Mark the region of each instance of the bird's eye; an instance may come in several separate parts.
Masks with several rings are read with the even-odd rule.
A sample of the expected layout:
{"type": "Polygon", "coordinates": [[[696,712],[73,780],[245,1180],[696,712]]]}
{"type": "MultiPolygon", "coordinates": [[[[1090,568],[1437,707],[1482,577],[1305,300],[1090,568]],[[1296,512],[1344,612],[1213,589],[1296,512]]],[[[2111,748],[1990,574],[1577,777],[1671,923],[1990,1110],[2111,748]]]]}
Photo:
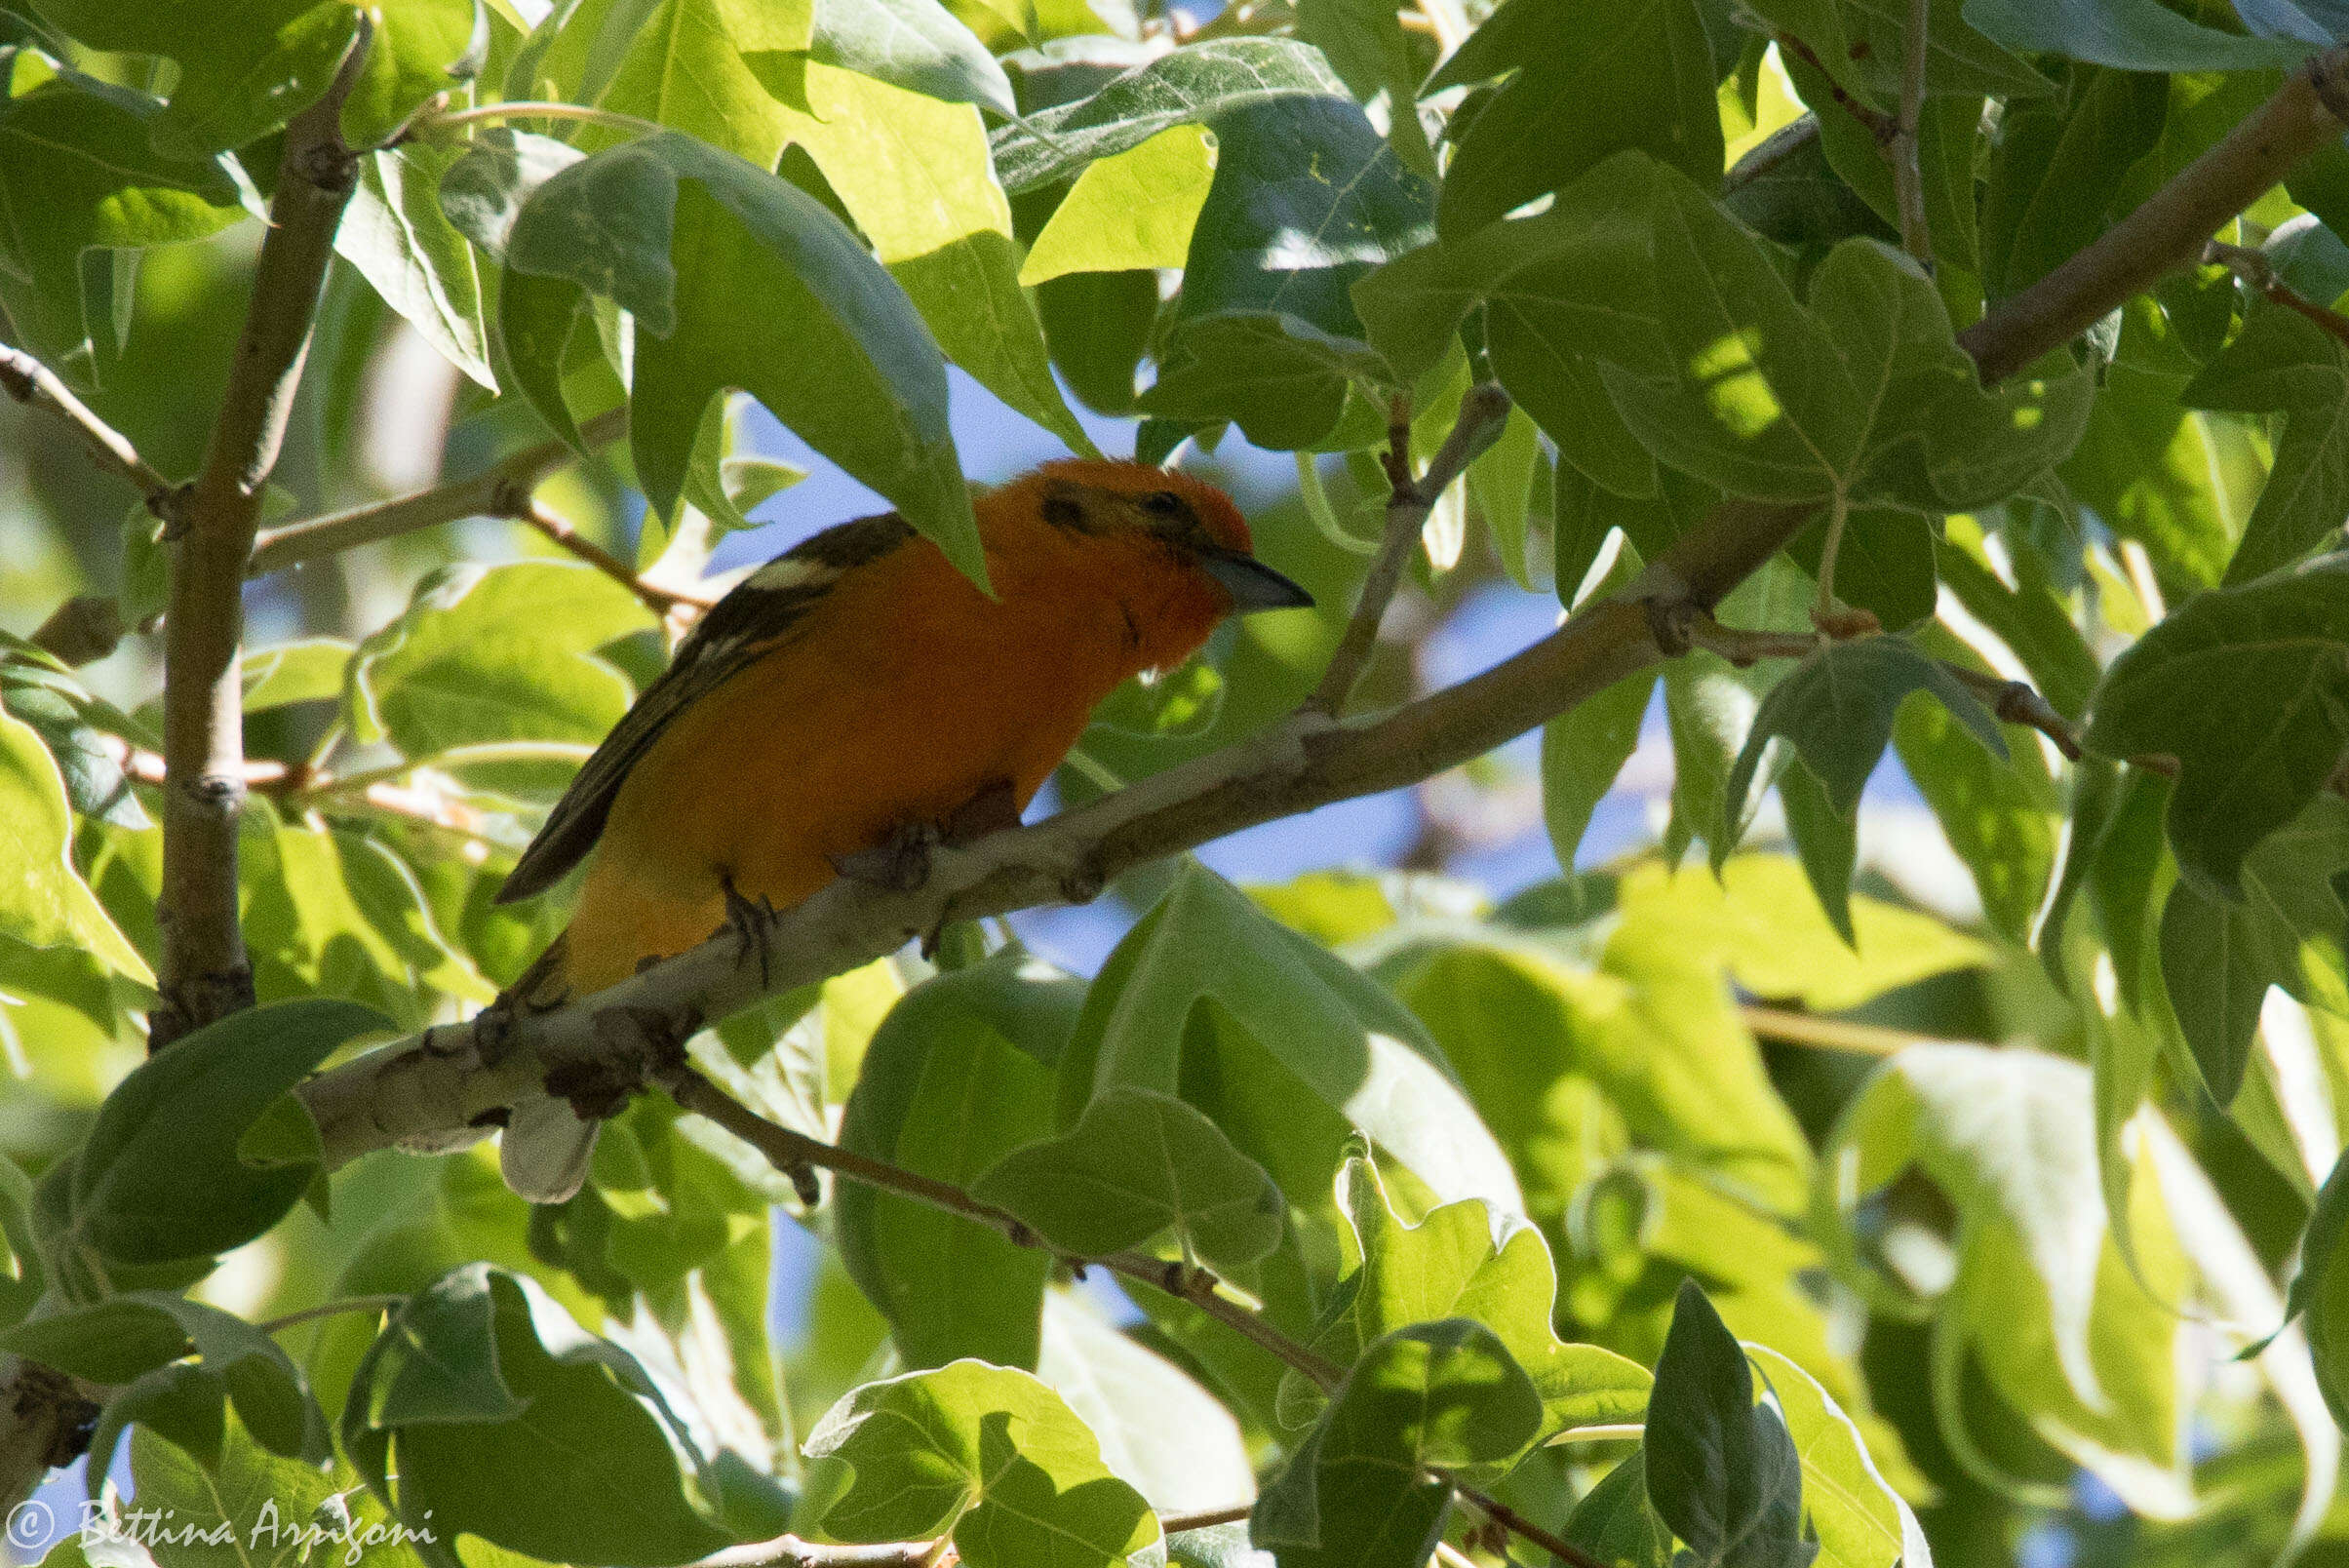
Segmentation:
{"type": "Polygon", "coordinates": [[[1143,498],[1141,503],[1144,509],[1155,516],[1169,518],[1182,516],[1186,509],[1183,500],[1174,491],[1163,490],[1151,493],[1143,498]]]}

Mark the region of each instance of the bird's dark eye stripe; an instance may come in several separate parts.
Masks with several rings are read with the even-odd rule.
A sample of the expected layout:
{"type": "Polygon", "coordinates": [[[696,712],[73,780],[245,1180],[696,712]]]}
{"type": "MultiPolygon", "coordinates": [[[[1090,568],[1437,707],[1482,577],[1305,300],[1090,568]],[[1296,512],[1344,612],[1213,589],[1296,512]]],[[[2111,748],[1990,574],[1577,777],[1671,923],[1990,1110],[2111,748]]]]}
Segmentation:
{"type": "Polygon", "coordinates": [[[1145,496],[1142,503],[1146,510],[1157,516],[1170,518],[1184,515],[1189,510],[1182,498],[1172,490],[1160,490],[1145,496]]]}

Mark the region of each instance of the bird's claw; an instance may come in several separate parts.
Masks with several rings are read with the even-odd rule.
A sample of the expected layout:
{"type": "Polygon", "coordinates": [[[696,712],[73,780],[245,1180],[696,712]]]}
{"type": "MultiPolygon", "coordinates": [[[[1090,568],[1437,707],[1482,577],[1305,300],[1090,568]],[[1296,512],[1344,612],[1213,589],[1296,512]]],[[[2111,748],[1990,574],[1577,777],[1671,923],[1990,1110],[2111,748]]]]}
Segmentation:
{"type": "Polygon", "coordinates": [[[769,985],[769,935],[777,911],[763,892],[755,901],[739,893],[730,875],[721,879],[725,904],[725,920],[723,928],[732,934],[737,944],[736,966],[740,968],[756,957],[763,990],[769,985]]]}

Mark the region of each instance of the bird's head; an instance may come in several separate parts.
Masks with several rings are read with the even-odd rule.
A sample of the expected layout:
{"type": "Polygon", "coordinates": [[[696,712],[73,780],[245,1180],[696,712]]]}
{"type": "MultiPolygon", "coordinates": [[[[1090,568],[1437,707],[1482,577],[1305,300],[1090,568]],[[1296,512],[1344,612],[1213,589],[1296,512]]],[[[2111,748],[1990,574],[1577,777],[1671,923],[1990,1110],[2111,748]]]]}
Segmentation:
{"type": "Polygon", "coordinates": [[[1313,599],[1303,587],[1255,558],[1248,527],[1236,504],[1219,489],[1189,475],[1136,462],[1069,460],[1045,464],[1012,487],[1029,490],[1036,515],[1049,528],[1073,538],[1135,547],[1180,568],[1194,568],[1230,597],[1225,613],[1312,606],[1313,599]]]}

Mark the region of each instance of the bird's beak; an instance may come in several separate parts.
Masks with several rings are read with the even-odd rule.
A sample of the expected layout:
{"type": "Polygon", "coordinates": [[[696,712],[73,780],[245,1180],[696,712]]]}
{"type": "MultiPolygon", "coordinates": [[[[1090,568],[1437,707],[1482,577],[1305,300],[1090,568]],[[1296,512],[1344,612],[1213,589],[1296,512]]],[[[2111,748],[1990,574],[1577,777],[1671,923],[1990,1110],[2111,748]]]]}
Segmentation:
{"type": "Polygon", "coordinates": [[[1250,555],[1237,551],[1212,547],[1199,552],[1199,567],[1233,596],[1235,613],[1293,608],[1310,608],[1315,603],[1311,594],[1301,586],[1250,555]]]}

